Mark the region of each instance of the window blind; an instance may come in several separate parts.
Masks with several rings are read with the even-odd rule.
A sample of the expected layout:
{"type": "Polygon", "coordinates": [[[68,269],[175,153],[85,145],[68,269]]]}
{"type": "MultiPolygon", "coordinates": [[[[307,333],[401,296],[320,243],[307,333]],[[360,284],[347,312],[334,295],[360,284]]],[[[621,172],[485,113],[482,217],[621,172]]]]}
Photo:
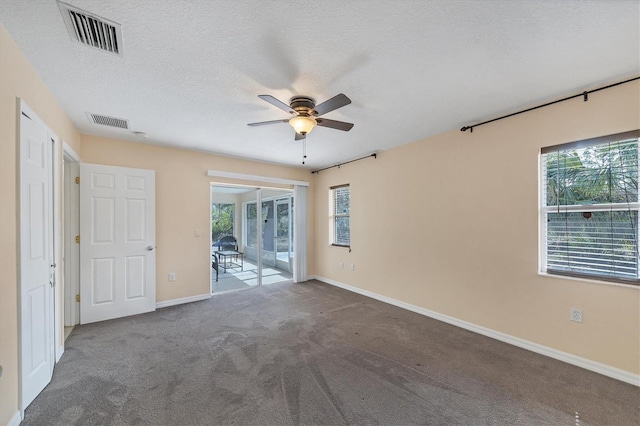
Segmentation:
{"type": "Polygon", "coordinates": [[[333,244],[337,245],[346,246],[350,246],[350,189],[349,185],[342,185],[340,186],[332,187],[331,192],[332,196],[331,200],[332,204],[332,218],[334,222],[334,227],[333,244]]]}
{"type": "Polygon", "coordinates": [[[548,150],[542,156],[542,193],[543,227],[545,246],[545,267],[547,272],[568,275],[594,277],[608,280],[638,283],[639,278],[638,251],[638,211],[640,206],[638,192],[638,133],[627,133],[600,140],[600,143],[574,143],[548,150]]]}

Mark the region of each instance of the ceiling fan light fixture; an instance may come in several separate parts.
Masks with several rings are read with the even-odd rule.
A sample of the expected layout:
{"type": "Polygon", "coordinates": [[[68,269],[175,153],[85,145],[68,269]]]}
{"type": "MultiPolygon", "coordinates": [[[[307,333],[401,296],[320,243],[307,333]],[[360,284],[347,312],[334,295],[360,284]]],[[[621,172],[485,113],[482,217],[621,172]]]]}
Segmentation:
{"type": "Polygon", "coordinates": [[[298,134],[305,135],[309,133],[317,125],[315,118],[308,116],[300,115],[290,119],[289,123],[294,129],[298,134]]]}

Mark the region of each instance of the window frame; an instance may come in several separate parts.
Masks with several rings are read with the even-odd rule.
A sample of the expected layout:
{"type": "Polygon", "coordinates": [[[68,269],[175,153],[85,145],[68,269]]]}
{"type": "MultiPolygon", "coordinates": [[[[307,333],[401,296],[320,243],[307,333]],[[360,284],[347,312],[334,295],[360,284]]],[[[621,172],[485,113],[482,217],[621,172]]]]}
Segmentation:
{"type": "Polygon", "coordinates": [[[351,191],[350,184],[342,184],[329,187],[328,195],[329,197],[329,240],[330,246],[346,248],[351,248],[351,216],[350,212],[351,206],[351,191]],[[349,214],[337,214],[335,211],[335,191],[344,188],[349,188],[349,214]],[[336,222],[338,218],[346,218],[349,220],[349,244],[343,244],[337,243],[336,231],[337,229],[336,222]]]}
{"type": "MultiPolygon", "coordinates": [[[[552,154],[556,152],[563,152],[613,143],[631,139],[638,139],[636,154],[638,158],[638,172],[640,176],[640,130],[630,131],[541,148],[539,156],[539,198],[538,202],[539,212],[539,273],[549,275],[605,283],[631,286],[637,289],[640,285],[640,259],[638,259],[638,270],[635,278],[618,277],[602,274],[549,269],[547,262],[547,239],[548,235],[547,224],[547,213],[570,213],[575,212],[580,213],[604,211],[608,212],[619,211],[637,211],[639,225],[640,223],[640,184],[638,188],[638,201],[592,204],[547,205],[547,181],[545,160],[547,154],[552,154]]],[[[635,232],[636,254],[640,249],[640,226],[636,226],[635,232]]]]}

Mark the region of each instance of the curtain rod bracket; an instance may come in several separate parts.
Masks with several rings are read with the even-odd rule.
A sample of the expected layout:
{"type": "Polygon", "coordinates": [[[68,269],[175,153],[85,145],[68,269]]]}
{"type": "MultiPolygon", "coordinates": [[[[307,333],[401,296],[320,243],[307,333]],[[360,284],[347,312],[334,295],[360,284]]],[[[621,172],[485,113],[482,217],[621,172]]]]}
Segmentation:
{"type": "Polygon", "coordinates": [[[584,91],[583,94],[583,98],[584,102],[587,102],[588,100],[588,96],[589,92],[588,91],[584,91]]]}

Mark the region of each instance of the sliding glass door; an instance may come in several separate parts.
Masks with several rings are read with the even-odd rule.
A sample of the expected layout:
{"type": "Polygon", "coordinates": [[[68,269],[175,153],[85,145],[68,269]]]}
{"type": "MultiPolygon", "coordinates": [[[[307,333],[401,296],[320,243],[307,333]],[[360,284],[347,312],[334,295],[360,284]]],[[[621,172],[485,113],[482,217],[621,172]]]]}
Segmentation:
{"type": "Polygon", "coordinates": [[[274,199],[262,201],[262,220],[263,226],[262,257],[262,261],[264,265],[274,267],[276,266],[275,262],[276,256],[275,257],[276,249],[276,229],[277,229],[275,217],[275,208],[274,199]]]}
{"type": "Polygon", "coordinates": [[[293,223],[292,218],[293,196],[290,191],[269,191],[265,190],[262,194],[268,196],[268,198],[263,197],[262,202],[262,220],[263,226],[262,263],[267,266],[291,273],[293,270],[293,223]]]}
{"type": "Polygon", "coordinates": [[[256,263],[250,261],[247,251],[252,249],[255,251],[257,235],[256,225],[258,221],[249,222],[249,230],[243,218],[243,203],[247,200],[255,200],[257,192],[256,188],[236,186],[222,186],[212,185],[211,192],[211,292],[216,293],[249,288],[258,285],[258,273],[256,263]]]}
{"type": "Polygon", "coordinates": [[[250,251],[250,259],[259,259],[261,285],[292,280],[293,264],[291,260],[293,247],[291,239],[292,238],[290,218],[291,201],[293,196],[290,190],[261,189],[255,201],[245,203],[247,229],[259,228],[260,242],[256,241],[256,247],[250,251]],[[258,202],[261,207],[259,213],[257,208],[258,202]]]}
{"type": "Polygon", "coordinates": [[[275,237],[276,244],[275,253],[276,267],[290,271],[292,271],[293,259],[293,233],[292,210],[292,196],[287,198],[276,200],[275,205],[276,224],[275,237]]]}
{"type": "Polygon", "coordinates": [[[292,190],[250,187],[238,185],[211,185],[211,292],[216,293],[293,280],[294,259],[295,259],[293,210],[295,201],[292,190]]]}

